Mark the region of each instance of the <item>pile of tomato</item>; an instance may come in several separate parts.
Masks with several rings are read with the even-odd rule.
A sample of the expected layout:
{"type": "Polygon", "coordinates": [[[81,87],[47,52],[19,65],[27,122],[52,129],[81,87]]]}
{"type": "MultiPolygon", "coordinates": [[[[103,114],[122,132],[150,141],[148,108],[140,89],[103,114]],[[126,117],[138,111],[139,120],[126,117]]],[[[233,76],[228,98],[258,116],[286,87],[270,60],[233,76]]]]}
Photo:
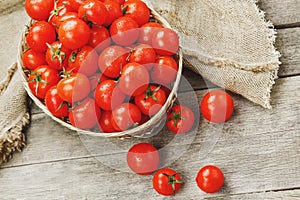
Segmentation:
{"type": "MultiPolygon", "coordinates": [[[[24,71],[27,76],[29,88],[36,97],[42,101],[53,115],[67,122],[80,129],[98,131],[105,133],[121,132],[145,123],[158,112],[166,102],[178,72],[178,64],[175,58],[179,48],[179,39],[177,33],[171,29],[164,27],[151,16],[151,11],[143,1],[136,0],[25,0],[25,8],[27,13],[33,20],[25,35],[26,44],[28,48],[22,55],[22,62],[24,71]]],[[[155,172],[153,179],[153,187],[160,195],[171,195],[178,191],[182,182],[178,172],[168,168],[158,169],[160,161],[159,153],[153,145],[146,143],[135,144],[128,152],[127,161],[129,168],[137,174],[148,175],[155,172]]],[[[215,90],[206,94],[202,100],[200,107],[203,117],[214,123],[222,123],[229,119],[233,111],[233,101],[229,94],[220,90],[215,90]]],[[[178,104],[171,107],[167,114],[166,125],[168,129],[177,134],[184,134],[190,131],[194,124],[194,112],[185,105],[178,104]]],[[[200,170],[196,180],[199,187],[206,192],[216,192],[222,187],[224,180],[221,170],[214,166],[207,166],[200,170]]]]}

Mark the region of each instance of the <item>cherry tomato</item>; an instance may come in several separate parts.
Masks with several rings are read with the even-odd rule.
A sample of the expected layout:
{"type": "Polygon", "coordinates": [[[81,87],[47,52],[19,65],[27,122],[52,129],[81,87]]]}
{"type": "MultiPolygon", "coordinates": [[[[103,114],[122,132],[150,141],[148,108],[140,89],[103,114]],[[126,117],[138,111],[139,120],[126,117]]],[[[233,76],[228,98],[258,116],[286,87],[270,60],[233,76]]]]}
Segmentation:
{"type": "Polygon", "coordinates": [[[163,85],[167,85],[172,82],[176,79],[178,69],[178,65],[176,61],[171,57],[165,56],[161,56],[156,59],[156,63],[155,63],[151,72],[151,77],[154,82],[163,85]]]}
{"type": "Polygon", "coordinates": [[[116,131],[113,126],[111,122],[112,115],[112,111],[103,111],[102,110],[101,115],[99,122],[99,130],[105,133],[109,133],[116,132],[116,131]]]}
{"type": "Polygon", "coordinates": [[[69,114],[68,107],[68,103],[64,102],[59,96],[58,94],[57,87],[56,86],[52,86],[47,92],[45,96],[45,104],[48,109],[54,116],[59,117],[67,117],[69,114]]]}
{"type": "Polygon", "coordinates": [[[65,101],[71,103],[77,102],[84,99],[86,97],[87,97],[90,92],[90,83],[88,78],[83,74],[78,73],[66,77],[66,78],[61,79],[57,85],[58,93],[59,96],[65,101]]]}
{"type": "Polygon", "coordinates": [[[58,23],[60,16],[62,16],[68,12],[75,12],[75,10],[70,6],[70,2],[66,0],[59,0],[54,2],[54,7],[50,14],[48,21],[51,24],[56,28],[60,27],[58,23]]]}
{"type": "Polygon", "coordinates": [[[148,85],[150,80],[149,75],[147,68],[140,64],[136,63],[127,63],[122,70],[122,73],[120,77],[119,84],[120,90],[125,94],[131,96],[136,96],[142,94],[146,89],[147,91],[148,85]]]}
{"type": "Polygon", "coordinates": [[[108,29],[102,26],[103,27],[100,27],[95,26],[91,29],[91,33],[88,44],[92,47],[99,53],[101,52],[111,44],[110,35],[108,29]]]}
{"type": "Polygon", "coordinates": [[[169,168],[162,168],[155,173],[152,180],[153,187],[158,193],[162,195],[169,196],[174,195],[180,188],[182,183],[181,178],[178,173],[174,170],[169,168]]]}
{"type": "Polygon", "coordinates": [[[90,98],[86,98],[79,105],[72,109],[71,110],[69,114],[69,119],[72,125],[78,128],[86,130],[86,129],[90,129],[97,125],[98,123],[98,121],[101,115],[101,111],[100,110],[96,105],[94,100],[90,98]]]}
{"type": "Polygon", "coordinates": [[[56,34],[55,29],[52,25],[47,22],[43,21],[38,21],[31,26],[27,35],[26,36],[26,43],[28,46],[30,48],[35,51],[40,52],[44,52],[46,51],[48,47],[47,47],[46,43],[49,43],[50,44],[56,40],[56,34]]]}
{"type": "Polygon", "coordinates": [[[158,29],[164,27],[160,24],[155,22],[149,22],[141,26],[140,30],[139,39],[138,37],[138,42],[144,44],[152,45],[152,41],[153,33],[158,29]]]}
{"type": "Polygon", "coordinates": [[[143,114],[151,116],[157,113],[162,107],[165,103],[166,101],[166,97],[165,93],[160,87],[160,86],[149,85],[147,90],[142,93],[142,94],[135,97],[135,103],[139,108],[143,114]]]}
{"type": "Polygon", "coordinates": [[[125,9],[125,16],[131,17],[132,19],[136,21],[139,26],[141,26],[149,21],[150,15],[150,11],[148,7],[143,1],[129,0],[123,4],[123,8],[125,9]]]}
{"type": "Polygon", "coordinates": [[[82,47],[87,44],[90,34],[90,30],[87,24],[83,21],[77,18],[71,18],[62,22],[59,27],[58,34],[60,40],[65,47],[74,50],[82,47]]]}
{"type": "Polygon", "coordinates": [[[98,0],[86,0],[88,1],[84,1],[80,6],[78,10],[78,17],[82,19],[88,23],[92,25],[96,25],[98,26],[103,25],[106,20],[108,14],[106,8],[103,3],[98,0]]]}
{"type": "Polygon", "coordinates": [[[123,16],[113,21],[110,27],[110,34],[111,36],[113,41],[117,44],[123,46],[129,46],[131,45],[138,39],[139,35],[139,31],[137,22],[133,20],[133,19],[129,17],[123,16]]]}
{"type": "Polygon", "coordinates": [[[106,8],[108,14],[106,20],[104,24],[105,26],[109,26],[114,20],[122,16],[123,16],[123,15],[120,4],[115,1],[109,0],[108,0],[104,2],[104,4],[106,8]]]}
{"type": "Polygon", "coordinates": [[[140,120],[139,125],[141,125],[145,123],[150,120],[150,117],[148,115],[142,114],[141,118],[141,122],[140,120]]]}
{"type": "Polygon", "coordinates": [[[24,53],[22,57],[22,62],[23,66],[24,66],[28,69],[33,70],[37,68],[37,67],[42,65],[46,65],[47,63],[45,59],[45,54],[38,52],[36,52],[31,49],[30,49],[25,52],[24,53]]]}
{"type": "Polygon", "coordinates": [[[127,163],[130,169],[134,172],[141,175],[147,175],[151,174],[155,171],[156,171],[159,165],[160,159],[159,154],[156,148],[152,145],[148,143],[138,143],[140,144],[136,144],[130,148],[127,154],[127,163]]]}
{"type": "Polygon", "coordinates": [[[156,59],[156,53],[153,48],[149,45],[145,44],[140,44],[133,48],[131,55],[130,53],[130,62],[135,62],[144,65],[149,70],[152,68],[154,63],[155,63],[156,59]]]}
{"type": "Polygon", "coordinates": [[[177,34],[174,30],[167,28],[160,28],[155,31],[152,36],[152,45],[155,50],[157,53],[158,54],[164,56],[170,56],[176,53],[179,47],[179,38],[177,34]]]}
{"type": "Polygon", "coordinates": [[[202,114],[204,118],[211,122],[216,123],[221,123],[226,121],[230,119],[234,110],[234,103],[232,98],[229,94],[224,91],[220,90],[215,90],[208,92],[203,98],[200,105],[200,109],[202,114]]]}
{"type": "Polygon", "coordinates": [[[113,126],[116,131],[123,131],[129,129],[138,124],[139,121],[140,123],[141,117],[141,113],[137,106],[131,103],[123,103],[115,108],[112,112],[112,116],[111,121],[113,126]]]}
{"type": "Polygon", "coordinates": [[[194,114],[191,110],[191,109],[183,105],[176,105],[172,107],[171,108],[167,115],[167,120],[166,125],[169,130],[173,132],[178,134],[182,134],[188,132],[192,127],[194,123],[194,114]]]}
{"type": "Polygon", "coordinates": [[[52,86],[57,84],[58,83],[60,79],[58,71],[51,68],[47,65],[43,65],[38,67],[33,71],[32,71],[28,79],[28,83],[29,87],[35,96],[41,99],[44,99],[47,92],[52,86]]]}
{"type": "Polygon", "coordinates": [[[115,78],[119,76],[122,68],[127,62],[126,60],[128,56],[128,50],[122,47],[113,45],[114,46],[110,46],[104,50],[103,51],[100,55],[98,61],[98,65],[102,73],[106,76],[111,78],[115,78]]]}
{"type": "Polygon", "coordinates": [[[79,7],[82,5],[85,0],[67,0],[70,2],[70,6],[77,12],[78,12],[79,7]]]}
{"type": "Polygon", "coordinates": [[[51,44],[49,44],[47,43],[48,48],[46,52],[46,61],[50,67],[57,70],[61,70],[67,66],[68,64],[68,58],[71,52],[72,51],[68,49],[63,46],[61,42],[57,41],[56,41],[51,44]]]}
{"type": "MultiPolygon", "coordinates": [[[[120,5],[123,5],[125,1],[126,0],[110,0],[116,2],[120,5]]],[[[106,0],[106,1],[107,1],[108,0],[106,0]]]]}
{"type": "MultiPolygon", "coordinates": [[[[100,73],[97,73],[89,77],[91,89],[91,91],[94,91],[98,85],[99,84],[106,80],[110,79],[104,75],[100,73]]],[[[94,93],[93,96],[94,98],[94,93]]]]}
{"type": "Polygon", "coordinates": [[[217,167],[212,165],[208,165],[200,169],[200,170],[197,175],[196,180],[196,182],[197,184],[200,189],[207,193],[214,193],[219,191],[222,187],[224,183],[224,176],[221,170],[217,167]]]}
{"type": "Polygon", "coordinates": [[[106,110],[111,110],[122,103],[124,101],[125,97],[125,96],[119,89],[116,81],[109,79],[111,80],[106,80],[100,83],[97,87],[95,91],[95,100],[97,104],[101,109],[106,110]]]}
{"type": "Polygon", "coordinates": [[[68,65],[66,69],[68,71],[72,71],[73,73],[77,73],[77,72],[87,75],[85,76],[90,76],[95,74],[98,69],[98,55],[97,53],[92,47],[88,46],[84,46],[78,50],[74,50],[70,55],[68,61],[68,65]]]}
{"type": "Polygon", "coordinates": [[[54,6],[54,1],[52,0],[25,0],[25,4],[24,6],[27,13],[31,18],[38,21],[42,21],[42,20],[46,21],[49,17],[50,13],[54,6]]]}
{"type": "Polygon", "coordinates": [[[58,19],[56,23],[56,27],[57,25],[56,29],[57,33],[58,33],[60,25],[61,25],[61,23],[69,19],[79,18],[78,17],[78,13],[74,12],[68,12],[63,15],[58,17],[58,19]]]}

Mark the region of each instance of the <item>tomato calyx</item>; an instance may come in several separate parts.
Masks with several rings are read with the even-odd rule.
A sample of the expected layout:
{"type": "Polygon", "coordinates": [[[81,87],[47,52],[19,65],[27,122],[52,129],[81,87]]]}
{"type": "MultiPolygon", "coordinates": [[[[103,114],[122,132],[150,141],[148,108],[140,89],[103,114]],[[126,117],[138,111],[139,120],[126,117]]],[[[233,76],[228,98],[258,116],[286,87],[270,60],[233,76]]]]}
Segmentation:
{"type": "Polygon", "coordinates": [[[57,2],[56,0],[54,4],[54,8],[50,13],[50,17],[49,15],[48,22],[52,19],[50,18],[53,18],[54,16],[58,16],[60,11],[64,8],[65,8],[66,4],[64,2],[61,6],[57,7],[57,2]]]}
{"type": "Polygon", "coordinates": [[[66,53],[63,51],[61,51],[62,43],[59,44],[56,50],[53,46],[49,45],[51,44],[46,43],[46,44],[50,49],[53,53],[52,57],[50,58],[53,60],[55,60],[56,57],[59,61],[59,62],[61,66],[63,62],[63,58],[67,57],[66,56],[66,53]]]}
{"type": "Polygon", "coordinates": [[[160,86],[159,86],[152,90],[151,89],[150,85],[148,85],[148,89],[144,92],[146,96],[145,96],[144,100],[146,100],[150,97],[156,102],[158,102],[158,100],[154,94],[156,93],[154,92],[156,92],[162,87],[160,86]]]}
{"type": "Polygon", "coordinates": [[[32,72],[35,76],[36,77],[32,80],[27,81],[30,82],[34,82],[36,83],[35,88],[35,93],[38,94],[39,83],[42,83],[47,84],[49,83],[41,78],[41,74],[34,72],[36,71],[31,71],[31,74],[32,72]]]}
{"type": "Polygon", "coordinates": [[[76,50],[78,51],[73,51],[71,54],[70,58],[69,58],[68,62],[70,62],[74,63],[78,54],[81,50],[81,49],[76,50]]]}
{"type": "Polygon", "coordinates": [[[176,191],[175,187],[175,183],[182,184],[183,182],[183,181],[176,179],[176,177],[177,173],[176,173],[173,175],[172,176],[165,173],[162,174],[168,178],[168,184],[172,186],[173,194],[174,196],[176,191]]]}
{"type": "Polygon", "coordinates": [[[125,6],[124,6],[121,8],[123,16],[127,13],[127,11],[128,5],[127,5],[125,6]]]}
{"type": "Polygon", "coordinates": [[[67,105],[68,109],[68,113],[71,109],[70,103],[63,101],[58,107],[55,111],[56,112],[60,110],[64,105],[67,105]]]}
{"type": "Polygon", "coordinates": [[[181,116],[182,111],[181,113],[181,111],[177,112],[176,112],[173,110],[171,111],[173,116],[167,119],[167,121],[175,120],[174,121],[174,128],[176,128],[179,120],[187,120],[185,118],[181,116]]]}

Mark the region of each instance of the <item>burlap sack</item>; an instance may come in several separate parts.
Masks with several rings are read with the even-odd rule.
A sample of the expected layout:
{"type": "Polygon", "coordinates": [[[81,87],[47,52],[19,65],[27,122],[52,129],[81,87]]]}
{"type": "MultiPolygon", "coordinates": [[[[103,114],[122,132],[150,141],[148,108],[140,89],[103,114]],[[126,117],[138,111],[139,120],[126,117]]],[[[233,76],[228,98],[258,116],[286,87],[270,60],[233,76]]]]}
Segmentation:
{"type": "Polygon", "coordinates": [[[162,15],[180,35],[181,42],[185,55],[186,64],[185,66],[200,74],[215,84],[237,93],[254,102],[266,108],[271,108],[270,103],[270,92],[275,78],[277,78],[277,72],[280,64],[279,59],[280,54],[276,50],[274,46],[275,38],[275,32],[271,23],[265,21],[263,12],[259,10],[255,0],[191,0],[187,1],[183,0],[147,0],[145,1],[162,15]]]}

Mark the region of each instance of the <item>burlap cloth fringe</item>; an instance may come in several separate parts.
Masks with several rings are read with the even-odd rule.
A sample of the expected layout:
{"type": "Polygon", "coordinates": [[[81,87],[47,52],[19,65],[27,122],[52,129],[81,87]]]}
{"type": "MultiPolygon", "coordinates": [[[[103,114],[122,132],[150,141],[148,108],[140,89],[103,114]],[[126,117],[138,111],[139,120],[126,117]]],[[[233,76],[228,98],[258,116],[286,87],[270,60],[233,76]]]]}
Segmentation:
{"type": "Polygon", "coordinates": [[[185,66],[198,73],[210,81],[217,85],[239,94],[252,101],[266,108],[271,108],[270,101],[270,96],[271,90],[276,78],[280,62],[279,60],[280,54],[274,47],[276,32],[271,22],[266,22],[264,16],[264,12],[259,9],[255,0],[192,0],[188,1],[180,0],[166,0],[162,1],[154,0],[147,0],[145,1],[162,15],[180,35],[181,43],[185,57],[185,66]]]}
{"type": "Polygon", "coordinates": [[[4,163],[12,156],[13,152],[17,151],[21,151],[25,144],[25,137],[23,131],[24,127],[30,122],[30,116],[27,109],[27,96],[18,73],[16,73],[17,69],[17,64],[14,64],[8,71],[7,77],[0,83],[0,109],[1,113],[0,118],[0,164],[4,163]]]}

